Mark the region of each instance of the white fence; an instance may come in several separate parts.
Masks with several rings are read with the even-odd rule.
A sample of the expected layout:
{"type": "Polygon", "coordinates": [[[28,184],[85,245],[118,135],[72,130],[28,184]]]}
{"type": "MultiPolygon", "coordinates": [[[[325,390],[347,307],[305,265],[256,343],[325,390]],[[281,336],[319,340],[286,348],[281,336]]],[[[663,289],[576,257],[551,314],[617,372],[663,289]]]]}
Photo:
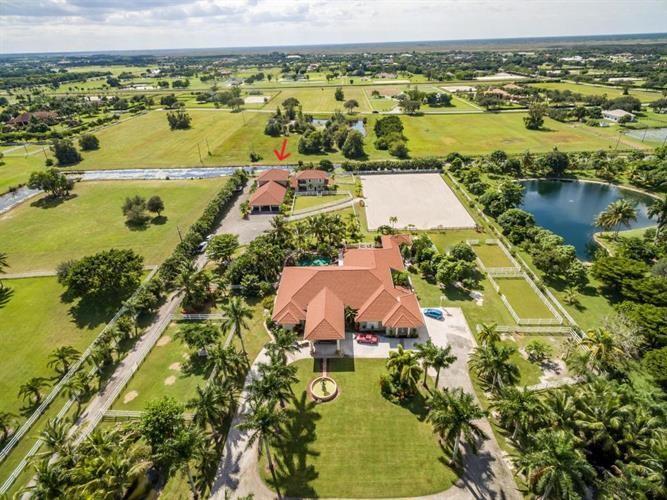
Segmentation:
{"type": "Polygon", "coordinates": [[[217,320],[221,320],[225,318],[225,315],[221,313],[199,314],[184,314],[174,314],[172,317],[173,320],[182,321],[194,321],[217,320]]]}
{"type": "Polygon", "coordinates": [[[515,310],[501,290],[499,285],[491,274],[488,275],[489,280],[496,291],[499,295],[503,303],[516,323],[521,326],[530,325],[561,325],[563,322],[563,318],[550,303],[529,277],[523,273],[516,276],[505,276],[506,279],[523,279],[528,283],[553,316],[553,318],[521,318],[515,310]]]}

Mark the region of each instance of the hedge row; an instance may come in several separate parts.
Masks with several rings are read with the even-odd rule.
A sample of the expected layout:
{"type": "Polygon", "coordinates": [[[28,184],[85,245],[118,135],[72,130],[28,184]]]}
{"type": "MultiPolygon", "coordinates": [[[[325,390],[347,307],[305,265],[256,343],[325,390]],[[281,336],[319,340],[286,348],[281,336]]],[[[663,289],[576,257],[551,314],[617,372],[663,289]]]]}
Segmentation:
{"type": "Polygon", "coordinates": [[[174,250],[171,256],[166,259],[160,268],[159,276],[167,288],[170,288],[183,265],[195,259],[197,248],[213,230],[231,206],[238,190],[242,188],[247,181],[247,173],[240,168],[231,177],[225,185],[208,205],[201,216],[191,227],[174,250]]]}
{"type": "Polygon", "coordinates": [[[369,161],[344,161],[341,166],[346,171],[362,171],[405,170],[441,169],[443,165],[442,160],[432,157],[426,157],[407,160],[391,160],[369,161]]]}

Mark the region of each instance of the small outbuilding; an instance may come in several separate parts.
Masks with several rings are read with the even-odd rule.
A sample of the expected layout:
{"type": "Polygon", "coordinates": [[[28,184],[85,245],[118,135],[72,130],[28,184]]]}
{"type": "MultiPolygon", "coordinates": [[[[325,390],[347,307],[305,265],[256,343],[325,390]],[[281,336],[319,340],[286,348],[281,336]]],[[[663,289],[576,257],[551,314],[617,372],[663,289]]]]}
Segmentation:
{"type": "Polygon", "coordinates": [[[621,109],[616,109],[612,110],[603,110],[602,113],[603,118],[618,123],[622,121],[635,121],[635,116],[634,114],[621,109]]]}

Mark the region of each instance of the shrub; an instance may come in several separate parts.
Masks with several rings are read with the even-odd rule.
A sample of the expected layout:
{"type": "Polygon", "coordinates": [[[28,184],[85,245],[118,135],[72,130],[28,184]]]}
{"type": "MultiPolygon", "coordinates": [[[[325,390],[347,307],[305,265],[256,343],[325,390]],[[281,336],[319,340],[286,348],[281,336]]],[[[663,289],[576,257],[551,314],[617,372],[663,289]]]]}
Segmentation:
{"type": "Polygon", "coordinates": [[[83,159],[70,140],[57,140],[53,142],[53,150],[60,166],[63,166],[75,164],[83,159]]]}
{"type": "Polygon", "coordinates": [[[99,149],[99,139],[95,135],[89,134],[83,134],[79,139],[79,144],[81,149],[85,151],[94,150],[99,149]]]}

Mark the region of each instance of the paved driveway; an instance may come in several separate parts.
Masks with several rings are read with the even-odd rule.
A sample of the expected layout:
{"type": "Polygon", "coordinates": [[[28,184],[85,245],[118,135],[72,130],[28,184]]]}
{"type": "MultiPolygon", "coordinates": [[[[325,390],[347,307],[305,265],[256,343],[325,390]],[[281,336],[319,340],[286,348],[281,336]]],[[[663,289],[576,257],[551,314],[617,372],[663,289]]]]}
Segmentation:
{"type": "Polygon", "coordinates": [[[251,181],[249,181],[248,185],[245,189],[243,194],[238,197],[223,221],[216,234],[227,233],[238,234],[240,244],[244,245],[249,243],[257,236],[270,229],[270,222],[276,214],[251,214],[246,220],[241,216],[240,205],[249,198],[249,193],[251,181]]]}

